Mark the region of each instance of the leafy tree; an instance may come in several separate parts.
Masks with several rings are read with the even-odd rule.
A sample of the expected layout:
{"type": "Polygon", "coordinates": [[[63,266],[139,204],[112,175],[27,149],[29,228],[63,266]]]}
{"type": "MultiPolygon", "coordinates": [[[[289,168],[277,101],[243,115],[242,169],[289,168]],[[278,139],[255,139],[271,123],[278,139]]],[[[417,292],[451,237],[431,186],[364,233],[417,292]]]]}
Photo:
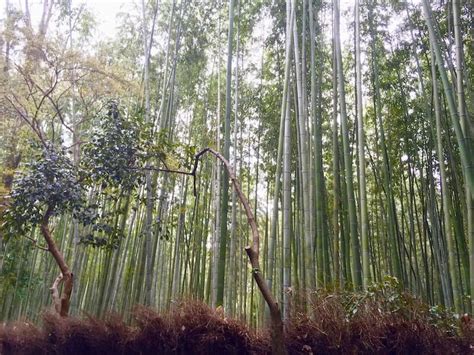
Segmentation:
{"type": "Polygon", "coordinates": [[[11,195],[12,201],[6,214],[6,227],[11,235],[19,234],[23,235],[31,231],[32,227],[41,224],[46,212],[52,217],[70,212],[77,217],[83,209],[84,201],[84,189],[79,182],[79,176],[76,169],[64,151],[53,147],[49,147],[41,150],[39,154],[34,157],[32,162],[25,164],[25,171],[20,174],[14,183],[14,188],[11,195]]]}
{"type": "MultiPolygon", "coordinates": [[[[73,282],[73,276],[61,252],[54,241],[49,225],[51,218],[66,213],[71,213],[76,218],[80,218],[84,210],[83,189],[79,182],[79,177],[73,163],[66,156],[65,152],[50,145],[43,148],[40,154],[36,156],[34,161],[27,165],[25,173],[18,177],[12,192],[12,201],[6,213],[5,221],[3,227],[6,231],[5,235],[25,235],[35,226],[39,226],[47,246],[42,248],[50,252],[58,265],[61,272],[51,288],[56,311],[63,316],[67,316],[69,309],[69,303],[73,282]],[[58,286],[60,282],[65,282],[61,298],[59,296],[58,286]]],[[[33,244],[40,246],[36,239],[32,239],[33,244]]]]}

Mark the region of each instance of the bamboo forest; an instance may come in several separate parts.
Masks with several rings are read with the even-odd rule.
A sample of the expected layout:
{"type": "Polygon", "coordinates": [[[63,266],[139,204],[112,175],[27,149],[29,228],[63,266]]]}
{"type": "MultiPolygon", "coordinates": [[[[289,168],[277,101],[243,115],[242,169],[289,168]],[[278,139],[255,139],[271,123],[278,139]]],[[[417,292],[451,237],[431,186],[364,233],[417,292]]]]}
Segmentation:
{"type": "Polygon", "coordinates": [[[472,354],[474,345],[474,155],[474,0],[140,0],[118,1],[64,0],[3,0],[0,19],[0,354],[350,354],[365,353],[388,354],[472,354]]]}

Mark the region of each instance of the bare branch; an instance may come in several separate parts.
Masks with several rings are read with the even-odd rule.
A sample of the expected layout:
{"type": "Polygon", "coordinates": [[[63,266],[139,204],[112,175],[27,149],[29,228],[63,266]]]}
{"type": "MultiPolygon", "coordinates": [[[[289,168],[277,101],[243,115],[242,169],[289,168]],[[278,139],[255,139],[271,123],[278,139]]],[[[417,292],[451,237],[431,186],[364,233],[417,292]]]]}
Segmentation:
{"type": "Polygon", "coordinates": [[[180,174],[185,175],[191,176],[195,176],[193,172],[190,172],[178,170],[164,168],[160,168],[152,166],[147,166],[149,167],[131,167],[127,169],[134,170],[146,170],[163,172],[180,174]]]}
{"type": "Polygon", "coordinates": [[[39,139],[44,147],[48,147],[44,139],[41,128],[36,120],[32,119],[30,121],[30,119],[26,113],[22,111],[22,109],[21,105],[18,99],[15,95],[16,94],[12,94],[12,95],[16,102],[20,104],[20,107],[17,106],[10,97],[6,96],[5,99],[10,103],[13,108],[21,118],[21,119],[29,125],[36,134],[39,139]]]}
{"type": "Polygon", "coordinates": [[[31,241],[32,241],[33,245],[38,248],[45,251],[49,251],[50,250],[46,247],[42,246],[38,244],[37,240],[36,240],[33,238],[28,236],[24,236],[31,241]]]}

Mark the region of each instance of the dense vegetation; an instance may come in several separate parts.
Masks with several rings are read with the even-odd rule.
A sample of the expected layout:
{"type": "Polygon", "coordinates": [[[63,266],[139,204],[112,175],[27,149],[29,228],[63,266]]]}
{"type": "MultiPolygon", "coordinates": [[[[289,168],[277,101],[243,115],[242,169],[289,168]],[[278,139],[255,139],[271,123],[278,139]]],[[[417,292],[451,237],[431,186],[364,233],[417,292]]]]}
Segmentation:
{"type": "MultiPolygon", "coordinates": [[[[206,354],[215,353],[238,354],[269,354],[271,350],[269,333],[265,331],[255,331],[242,322],[224,316],[221,309],[213,310],[203,303],[183,299],[166,312],[158,313],[146,307],[136,307],[132,313],[132,324],[127,324],[118,314],[109,314],[102,320],[89,316],[85,319],[63,318],[53,313],[43,314],[43,325],[40,329],[29,321],[18,321],[0,329],[0,349],[1,353],[96,354],[206,354]]],[[[312,310],[308,313],[295,313],[286,321],[285,348],[292,354],[306,354],[319,352],[326,354],[369,353],[386,354],[468,354],[473,352],[469,341],[474,335],[474,329],[466,322],[461,322],[461,329],[452,315],[434,307],[428,307],[407,294],[400,293],[392,279],[388,279],[384,282],[371,288],[367,294],[355,295],[351,292],[336,295],[324,293],[312,298],[312,310]]]]}
{"type": "MultiPolygon", "coordinates": [[[[21,7],[7,0],[0,26],[0,161],[2,181],[0,188],[0,320],[8,321],[26,318],[37,322],[50,303],[61,316],[88,314],[100,318],[112,311],[122,316],[113,327],[131,339],[122,352],[141,335],[123,325],[133,318],[132,308],[138,304],[167,312],[181,299],[195,299],[257,328],[273,320],[273,346],[284,323],[286,334],[314,334],[328,326],[343,339],[338,346],[333,338],[327,351],[374,351],[398,346],[370,343],[364,350],[352,332],[362,333],[380,305],[380,334],[390,335],[389,324],[411,322],[436,338],[462,336],[460,316],[474,309],[474,66],[474,9],[472,1],[451,0],[417,1],[332,0],[273,1],[217,0],[200,2],[181,0],[129,2],[116,19],[117,31],[112,38],[102,36],[99,18],[82,2],[43,0],[41,5],[25,3],[21,7]],[[411,300],[387,310],[370,297],[387,282],[398,285],[386,301],[411,300]],[[340,322],[320,325],[327,305],[340,322]],[[366,318],[359,329],[349,320],[359,311],[366,318]],[[436,329],[436,315],[451,325],[436,329]],[[361,297],[360,307],[345,307],[361,297]],[[328,292],[339,301],[325,303],[328,292]]],[[[268,352],[269,341],[250,334],[254,345],[268,352]]],[[[55,327],[77,320],[61,320],[52,315],[45,320],[55,327]]],[[[35,328],[38,345],[49,349],[43,333],[35,328]]],[[[89,325],[101,330],[110,326],[92,317],[89,325]]],[[[200,303],[194,305],[209,317],[215,316],[200,303]]],[[[171,322],[163,328],[178,336],[171,322]]],[[[322,346],[321,340],[299,346],[322,346]]]]}

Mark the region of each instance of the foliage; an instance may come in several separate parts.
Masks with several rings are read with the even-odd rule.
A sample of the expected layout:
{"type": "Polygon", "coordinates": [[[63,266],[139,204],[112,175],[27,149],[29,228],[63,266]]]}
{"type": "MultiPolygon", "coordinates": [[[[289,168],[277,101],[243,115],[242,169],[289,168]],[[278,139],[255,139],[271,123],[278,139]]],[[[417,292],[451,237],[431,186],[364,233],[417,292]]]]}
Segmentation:
{"type": "Polygon", "coordinates": [[[11,203],[5,213],[2,227],[6,238],[29,234],[33,227],[42,223],[47,209],[51,209],[51,216],[69,213],[79,222],[90,227],[81,239],[86,244],[98,247],[102,246],[114,247],[123,234],[113,227],[115,214],[105,214],[97,203],[87,203],[85,199],[86,188],[92,184],[100,183],[104,188],[108,184],[128,189],[132,188],[136,182],[135,178],[136,174],[128,170],[128,162],[135,159],[134,136],[138,130],[131,130],[117,120],[105,127],[105,133],[99,134],[86,151],[86,163],[95,164],[90,173],[80,168],[76,167],[68,157],[65,150],[49,146],[42,149],[40,153],[33,156],[32,162],[24,164],[24,171],[18,175],[13,185],[13,190],[11,194],[11,203]]]}
{"type": "Polygon", "coordinates": [[[33,270],[30,270],[23,265],[18,263],[18,259],[26,259],[31,257],[33,248],[24,240],[16,238],[9,240],[8,247],[0,251],[2,255],[0,273],[0,292],[5,292],[10,290],[15,298],[25,299],[28,289],[40,284],[43,281],[41,275],[33,270]]]}
{"type": "Polygon", "coordinates": [[[374,283],[369,286],[367,292],[361,293],[357,293],[347,292],[342,294],[342,301],[345,311],[345,317],[348,321],[359,317],[360,313],[366,313],[369,309],[380,316],[388,314],[394,315],[407,321],[411,321],[422,317],[432,326],[448,334],[454,335],[459,332],[459,321],[452,312],[439,305],[435,306],[429,306],[419,300],[411,294],[404,291],[402,285],[396,277],[386,275],[381,282],[374,283]]]}
{"type": "Polygon", "coordinates": [[[17,176],[11,196],[12,202],[5,214],[5,221],[3,226],[9,235],[25,234],[29,232],[32,226],[40,224],[47,210],[51,209],[52,215],[59,215],[70,211],[76,218],[82,214],[84,204],[83,193],[84,191],[80,183],[77,171],[72,162],[66,155],[66,151],[50,146],[43,149],[32,162],[25,164],[25,171],[17,176]]]}
{"type": "Polygon", "coordinates": [[[96,182],[102,184],[103,189],[109,185],[116,187],[120,187],[127,191],[132,189],[142,182],[142,175],[139,171],[135,169],[139,158],[140,148],[140,137],[139,116],[135,116],[130,118],[120,112],[115,102],[110,102],[108,113],[98,117],[98,126],[93,133],[91,141],[86,144],[84,148],[84,157],[82,165],[87,174],[86,181],[88,183],[96,182]]]}
{"type": "Polygon", "coordinates": [[[81,243],[91,246],[95,248],[116,249],[120,241],[124,236],[123,231],[118,230],[117,228],[112,225],[105,222],[94,224],[90,233],[88,233],[81,237],[81,243]]]}

